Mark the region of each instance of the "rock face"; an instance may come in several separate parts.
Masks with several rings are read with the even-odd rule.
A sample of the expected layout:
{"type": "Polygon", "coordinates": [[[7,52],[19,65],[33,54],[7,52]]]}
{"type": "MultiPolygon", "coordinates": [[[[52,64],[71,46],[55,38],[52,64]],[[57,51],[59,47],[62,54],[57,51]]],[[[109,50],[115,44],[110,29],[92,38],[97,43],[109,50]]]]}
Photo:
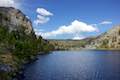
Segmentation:
{"type": "Polygon", "coordinates": [[[33,30],[31,21],[19,10],[11,7],[0,7],[0,80],[21,80],[19,76],[16,74],[20,74],[23,72],[19,71],[24,69],[23,64],[30,62],[36,59],[38,54],[38,52],[47,52],[53,49],[53,46],[48,43],[48,41],[44,40],[41,36],[37,37],[36,36],[33,30]]]}
{"type": "Polygon", "coordinates": [[[112,28],[112,29],[105,33],[99,36],[90,43],[90,45],[87,45],[87,48],[102,48],[115,49],[120,49],[120,25],[118,26],[116,26],[112,28]]]}
{"type": "Polygon", "coordinates": [[[32,24],[30,20],[26,17],[27,16],[23,14],[20,10],[10,7],[0,7],[0,25],[5,26],[7,26],[10,32],[11,31],[16,30],[14,31],[24,29],[26,30],[24,30],[26,34],[31,34],[29,33],[33,32],[32,24]]]}

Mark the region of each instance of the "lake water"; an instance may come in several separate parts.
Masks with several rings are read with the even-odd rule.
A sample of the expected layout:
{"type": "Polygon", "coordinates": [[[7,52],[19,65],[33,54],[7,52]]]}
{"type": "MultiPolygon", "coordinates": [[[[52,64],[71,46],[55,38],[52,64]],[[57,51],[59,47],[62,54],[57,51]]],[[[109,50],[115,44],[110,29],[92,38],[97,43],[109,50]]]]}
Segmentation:
{"type": "Polygon", "coordinates": [[[27,65],[25,71],[24,70],[25,79],[23,80],[120,80],[120,51],[106,51],[93,50],[89,51],[54,51],[50,53],[52,54],[40,55],[38,60],[32,63],[27,65]]]}

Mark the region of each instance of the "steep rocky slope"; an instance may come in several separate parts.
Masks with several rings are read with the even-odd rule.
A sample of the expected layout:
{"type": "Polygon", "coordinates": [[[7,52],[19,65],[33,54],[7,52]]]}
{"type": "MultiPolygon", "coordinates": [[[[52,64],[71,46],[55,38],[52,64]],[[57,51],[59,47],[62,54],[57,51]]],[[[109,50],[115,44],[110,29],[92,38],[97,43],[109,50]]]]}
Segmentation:
{"type": "Polygon", "coordinates": [[[103,34],[99,36],[95,39],[93,41],[92,40],[90,44],[85,47],[89,48],[93,48],[94,49],[99,48],[103,49],[101,48],[106,49],[120,49],[120,25],[113,27],[112,29],[103,34]]]}
{"type": "Polygon", "coordinates": [[[11,7],[0,7],[0,80],[13,80],[13,77],[16,80],[18,80],[18,78],[16,78],[17,74],[19,74],[19,70],[22,69],[23,66],[22,65],[29,62],[34,59],[35,59],[38,54],[38,52],[47,52],[49,51],[54,47],[50,45],[49,42],[43,39],[42,38],[41,36],[37,37],[36,36],[33,30],[32,24],[30,20],[19,10],[11,7]]]}
{"type": "Polygon", "coordinates": [[[10,29],[8,30],[11,31],[15,30],[13,31],[18,30],[25,28],[23,29],[25,29],[25,33],[30,34],[32,32],[33,32],[32,24],[30,20],[28,19],[26,15],[25,15],[19,10],[12,7],[0,7],[0,25],[5,26],[10,29]]]}

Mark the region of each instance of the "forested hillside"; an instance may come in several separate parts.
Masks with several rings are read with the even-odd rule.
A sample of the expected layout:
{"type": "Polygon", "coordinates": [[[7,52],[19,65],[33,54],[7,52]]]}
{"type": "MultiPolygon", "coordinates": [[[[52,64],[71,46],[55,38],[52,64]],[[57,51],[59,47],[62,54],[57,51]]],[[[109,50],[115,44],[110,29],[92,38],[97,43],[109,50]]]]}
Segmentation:
{"type": "Polygon", "coordinates": [[[92,38],[88,38],[81,40],[74,40],[70,39],[66,40],[53,40],[55,39],[51,40],[47,40],[51,43],[50,44],[54,45],[56,51],[57,50],[79,50],[84,49],[86,44],[88,44],[94,39],[96,38],[94,37],[90,37],[92,38]]]}
{"type": "Polygon", "coordinates": [[[34,32],[33,29],[31,21],[24,15],[21,11],[11,7],[0,7],[0,80],[11,80],[16,77],[17,73],[19,73],[19,71],[22,67],[23,64],[30,62],[30,61],[35,59],[39,52],[47,52],[53,49],[53,46],[46,40],[42,39],[42,37],[41,36],[37,37],[34,32]]]}

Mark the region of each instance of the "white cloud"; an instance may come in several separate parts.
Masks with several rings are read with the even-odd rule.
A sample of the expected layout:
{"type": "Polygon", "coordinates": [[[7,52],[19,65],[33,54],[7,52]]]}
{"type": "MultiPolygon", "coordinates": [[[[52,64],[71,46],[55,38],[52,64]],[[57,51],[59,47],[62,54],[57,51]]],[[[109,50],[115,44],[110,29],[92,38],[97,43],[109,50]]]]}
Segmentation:
{"type": "Polygon", "coordinates": [[[37,18],[34,22],[36,25],[41,24],[47,23],[50,19],[49,17],[45,17],[40,15],[37,15],[37,18]]]}
{"type": "Polygon", "coordinates": [[[104,21],[99,24],[112,24],[112,22],[110,21],[104,21]]]}
{"type": "Polygon", "coordinates": [[[36,12],[38,13],[37,18],[38,19],[34,20],[34,24],[38,25],[41,24],[47,23],[50,19],[49,17],[53,15],[53,13],[52,13],[47,10],[43,8],[37,8],[36,12]]]}
{"type": "Polygon", "coordinates": [[[16,4],[16,0],[0,0],[0,6],[5,7],[18,7],[17,2],[16,4]]]}
{"type": "Polygon", "coordinates": [[[91,24],[91,26],[97,26],[99,24],[91,24]]]}
{"type": "Polygon", "coordinates": [[[37,34],[44,31],[43,29],[38,29],[34,28],[35,33],[37,34]]]}
{"type": "Polygon", "coordinates": [[[81,36],[77,35],[73,37],[73,40],[80,40],[85,38],[85,36],[83,36],[79,35],[81,36]]]}
{"type": "Polygon", "coordinates": [[[39,32],[36,34],[41,35],[45,38],[52,36],[60,35],[67,34],[74,34],[84,32],[91,32],[98,31],[98,29],[97,28],[92,26],[93,25],[89,25],[83,22],[76,20],[74,20],[70,25],[66,26],[67,25],[61,26],[56,30],[54,30],[50,32],[44,32],[46,33],[39,32]]]}
{"type": "Polygon", "coordinates": [[[43,8],[37,8],[36,12],[43,16],[52,16],[54,14],[52,13],[47,10],[43,8]]]}

